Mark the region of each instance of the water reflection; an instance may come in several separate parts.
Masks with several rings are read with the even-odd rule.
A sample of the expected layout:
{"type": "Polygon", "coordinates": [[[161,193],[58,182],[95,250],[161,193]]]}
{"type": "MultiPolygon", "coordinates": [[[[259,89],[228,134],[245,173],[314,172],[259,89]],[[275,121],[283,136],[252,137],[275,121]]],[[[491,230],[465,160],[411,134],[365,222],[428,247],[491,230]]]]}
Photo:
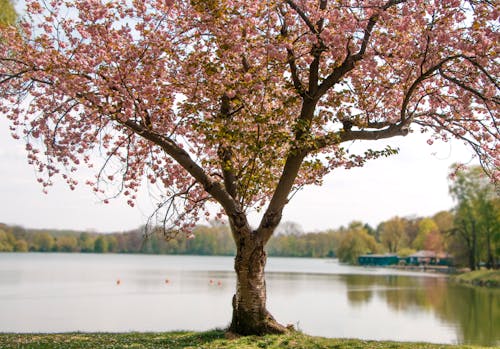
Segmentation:
{"type": "MultiPolygon", "coordinates": [[[[232,257],[48,254],[0,254],[0,332],[133,331],[205,330],[227,326],[231,315],[231,299],[235,286],[232,257]]],[[[472,288],[448,283],[446,278],[417,273],[403,273],[389,269],[358,268],[341,265],[332,260],[271,258],[268,263],[267,281],[269,309],[280,322],[295,324],[307,334],[331,337],[350,337],[367,339],[500,345],[500,290],[472,288]]]]}
{"type": "Polygon", "coordinates": [[[445,278],[411,277],[394,275],[382,276],[352,275],[344,275],[340,277],[347,286],[347,298],[352,306],[363,306],[376,299],[383,300],[389,308],[397,312],[413,313],[418,312],[430,312],[436,315],[439,319],[457,327],[458,341],[462,343],[472,343],[484,345],[500,345],[500,290],[483,288],[470,287],[451,283],[445,278]]]}

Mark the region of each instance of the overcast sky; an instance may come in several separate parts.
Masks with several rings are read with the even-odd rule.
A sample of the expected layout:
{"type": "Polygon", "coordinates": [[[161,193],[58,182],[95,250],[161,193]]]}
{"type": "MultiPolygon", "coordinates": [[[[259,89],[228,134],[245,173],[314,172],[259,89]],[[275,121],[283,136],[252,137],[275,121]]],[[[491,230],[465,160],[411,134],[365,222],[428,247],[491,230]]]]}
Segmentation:
{"type": "MultiPolygon", "coordinates": [[[[470,162],[472,154],[467,148],[458,142],[436,144],[429,146],[425,141],[427,136],[412,134],[403,138],[399,137],[389,141],[392,146],[400,148],[400,154],[391,157],[371,161],[365,167],[348,170],[340,169],[327,176],[322,187],[310,186],[299,192],[285,209],[283,221],[298,222],[306,232],[335,228],[355,220],[360,220],[374,226],[394,216],[430,215],[452,207],[453,203],[448,193],[448,182],[447,177],[450,165],[455,162],[470,162]]],[[[130,208],[124,199],[117,199],[106,205],[101,203],[88,186],[81,185],[74,191],[69,190],[62,180],[49,189],[49,195],[43,194],[41,186],[37,183],[34,169],[27,164],[23,141],[11,139],[6,118],[0,118],[0,222],[32,228],[48,228],[90,230],[105,232],[129,230],[144,224],[152,210],[151,201],[145,191],[139,199],[139,204],[134,208],[130,208]]],[[[389,142],[381,142],[370,143],[380,149],[389,142]]],[[[259,215],[253,214],[252,221],[256,224],[259,215]]]]}

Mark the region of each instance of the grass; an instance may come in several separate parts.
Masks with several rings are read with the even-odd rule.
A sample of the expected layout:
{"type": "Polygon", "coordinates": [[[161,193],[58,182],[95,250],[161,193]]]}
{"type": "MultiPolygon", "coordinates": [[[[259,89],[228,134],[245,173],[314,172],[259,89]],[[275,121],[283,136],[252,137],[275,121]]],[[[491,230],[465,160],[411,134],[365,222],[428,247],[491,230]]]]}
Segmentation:
{"type": "Polygon", "coordinates": [[[477,270],[470,272],[465,273],[455,276],[453,279],[459,282],[482,286],[496,287],[500,287],[500,270],[477,270]]]}
{"type": "Polygon", "coordinates": [[[261,337],[243,337],[228,339],[224,331],[218,330],[204,332],[179,332],[157,333],[123,333],[119,334],[107,333],[77,333],[55,334],[0,334],[0,348],[5,349],[15,348],[24,349],[73,349],[88,348],[97,349],[102,348],[110,349],[119,348],[142,349],[158,349],[162,348],[175,349],[183,348],[188,349],[202,348],[211,349],[258,349],[263,348],[278,349],[318,349],[323,348],[346,349],[470,349],[486,348],[477,346],[459,345],[451,345],[420,343],[408,343],[381,341],[370,341],[350,339],[331,339],[308,336],[298,332],[281,335],[272,335],[261,337]]]}

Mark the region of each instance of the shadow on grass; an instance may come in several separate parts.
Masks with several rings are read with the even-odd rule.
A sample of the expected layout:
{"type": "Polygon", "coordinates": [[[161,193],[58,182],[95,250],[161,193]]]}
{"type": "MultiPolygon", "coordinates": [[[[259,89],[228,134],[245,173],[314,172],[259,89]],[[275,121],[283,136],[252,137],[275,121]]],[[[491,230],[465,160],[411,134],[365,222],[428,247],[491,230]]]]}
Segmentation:
{"type": "Polygon", "coordinates": [[[177,349],[178,348],[233,348],[224,344],[229,341],[225,338],[225,331],[221,330],[213,330],[213,331],[193,333],[189,332],[181,332],[176,334],[175,336],[171,335],[166,335],[164,339],[160,340],[157,344],[163,344],[167,348],[177,349]]]}

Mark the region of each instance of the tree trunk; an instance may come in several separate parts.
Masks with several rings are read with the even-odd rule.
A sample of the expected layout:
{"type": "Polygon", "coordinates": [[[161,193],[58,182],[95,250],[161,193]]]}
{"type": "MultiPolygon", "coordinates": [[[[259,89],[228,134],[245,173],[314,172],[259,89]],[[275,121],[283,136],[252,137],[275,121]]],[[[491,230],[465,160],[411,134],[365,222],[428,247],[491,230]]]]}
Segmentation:
{"type": "Polygon", "coordinates": [[[471,228],[469,231],[465,222],[466,221],[462,222],[463,226],[463,231],[462,236],[465,240],[467,250],[469,269],[472,271],[476,270],[477,258],[476,253],[477,255],[477,240],[474,222],[472,220],[471,228]]]}
{"type": "Polygon", "coordinates": [[[469,249],[469,269],[472,271],[476,270],[476,248],[475,239],[473,236],[469,249]]]}
{"type": "Polygon", "coordinates": [[[471,271],[475,271],[476,269],[475,253],[473,250],[469,252],[469,268],[471,271]]]}
{"type": "Polygon", "coordinates": [[[476,271],[478,262],[477,257],[477,239],[474,222],[472,222],[472,243],[469,262],[471,271],[476,271]]]}
{"type": "Polygon", "coordinates": [[[266,285],[264,271],[267,257],[264,248],[264,243],[260,242],[256,233],[251,233],[245,238],[240,235],[236,242],[237,248],[237,254],[235,260],[235,269],[237,276],[237,280],[236,293],[233,297],[233,312],[232,321],[228,331],[243,335],[253,335],[276,334],[283,333],[287,330],[284,326],[280,325],[266,309],[266,285]]]}
{"type": "Polygon", "coordinates": [[[487,231],[487,261],[486,265],[487,269],[494,269],[495,267],[495,262],[492,251],[491,242],[491,235],[489,231],[487,231]]]}

